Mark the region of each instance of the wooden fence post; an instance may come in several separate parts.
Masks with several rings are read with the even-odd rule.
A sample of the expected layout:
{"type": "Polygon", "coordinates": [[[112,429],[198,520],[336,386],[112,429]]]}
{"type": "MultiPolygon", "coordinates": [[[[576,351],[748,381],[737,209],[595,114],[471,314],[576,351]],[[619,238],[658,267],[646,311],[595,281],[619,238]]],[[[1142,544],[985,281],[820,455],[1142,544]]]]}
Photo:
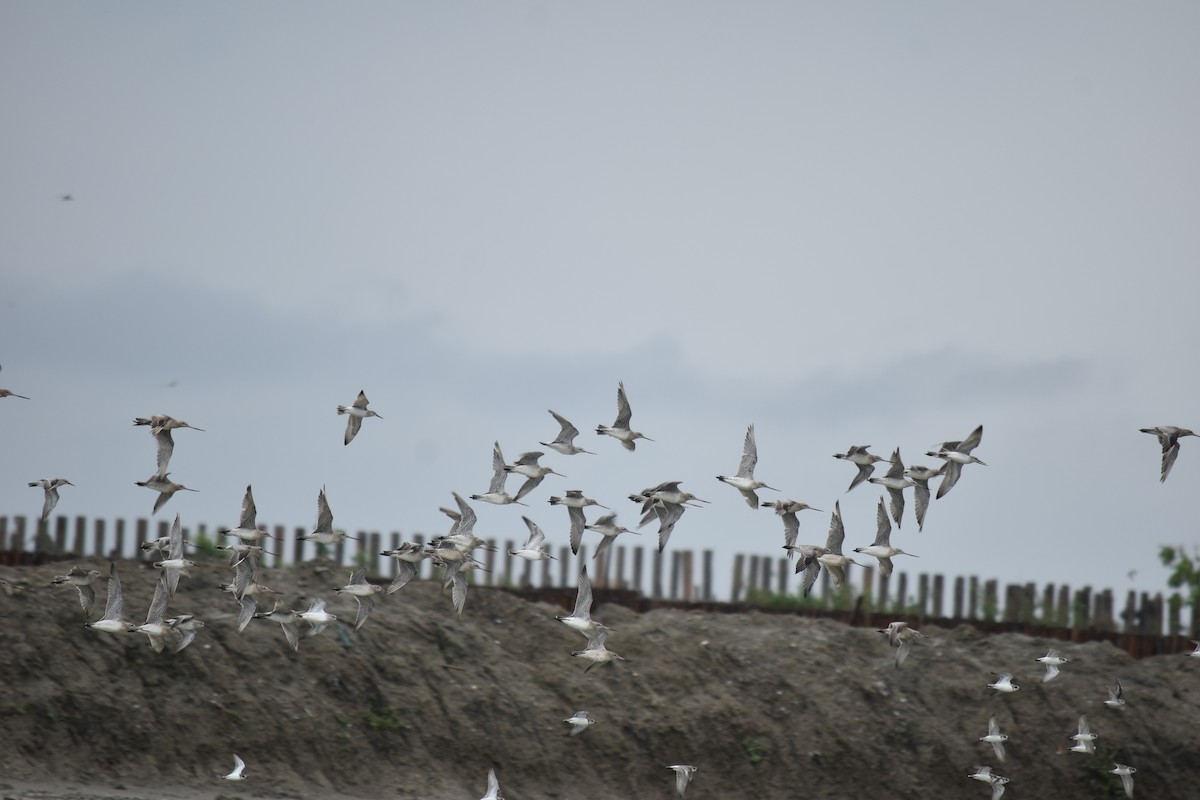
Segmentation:
{"type": "Polygon", "coordinates": [[[898,582],[896,604],[896,609],[900,615],[906,615],[908,604],[907,589],[907,574],[903,572],[899,572],[898,582]]]}
{"type": "MultiPolygon", "coordinates": [[[[87,521],[85,517],[78,515],[75,519],[75,529],[72,548],[72,552],[78,557],[83,557],[85,552],[87,521]]],[[[1,549],[3,544],[0,544],[1,549]]]]}
{"type": "Polygon", "coordinates": [[[633,553],[633,588],[639,592],[643,592],[643,562],[644,548],[636,547],[633,553]]]}
{"type": "Polygon", "coordinates": [[[705,550],[703,553],[703,576],[702,599],[706,602],[712,602],[714,598],[712,591],[713,565],[713,550],[705,550]]]}
{"type": "Polygon", "coordinates": [[[662,569],[662,563],[663,559],[661,551],[656,548],[653,551],[652,575],[653,599],[663,599],[662,569]]]}
{"type": "MultiPolygon", "coordinates": [[[[114,534],[115,542],[113,552],[109,555],[109,560],[118,560],[124,557],[125,525],[124,519],[117,519],[115,522],[115,529],[114,534]]],[[[144,520],[139,521],[144,523],[144,520]]]]}
{"type": "Polygon", "coordinates": [[[918,577],[918,620],[923,623],[928,609],[929,593],[929,576],[925,573],[920,573],[918,577]]]}
{"type": "Polygon", "coordinates": [[[953,598],[953,618],[956,620],[962,620],[964,611],[964,586],[965,582],[963,576],[957,576],[954,581],[953,598]]]}
{"type": "Polygon", "coordinates": [[[693,551],[688,550],[683,553],[682,561],[683,575],[683,598],[685,602],[693,602],[694,598],[693,571],[693,551]]]}
{"type": "Polygon", "coordinates": [[[984,583],[982,605],[982,619],[989,622],[996,622],[998,611],[998,582],[994,579],[989,579],[984,583]]]}
{"type": "Polygon", "coordinates": [[[1067,627],[1070,625],[1072,609],[1070,600],[1071,594],[1069,586],[1065,584],[1059,585],[1057,600],[1055,622],[1060,627],[1067,627]]]}
{"type": "Polygon", "coordinates": [[[940,573],[933,576],[932,603],[933,603],[931,616],[936,619],[943,618],[944,578],[940,573]]]}
{"type": "Polygon", "coordinates": [[[734,555],[731,597],[731,601],[735,603],[741,603],[744,585],[743,579],[745,556],[741,552],[734,555]]]}
{"type": "Polygon", "coordinates": [[[790,565],[786,558],[778,558],[778,576],[777,581],[779,595],[788,595],[788,587],[789,569],[790,565]]]}

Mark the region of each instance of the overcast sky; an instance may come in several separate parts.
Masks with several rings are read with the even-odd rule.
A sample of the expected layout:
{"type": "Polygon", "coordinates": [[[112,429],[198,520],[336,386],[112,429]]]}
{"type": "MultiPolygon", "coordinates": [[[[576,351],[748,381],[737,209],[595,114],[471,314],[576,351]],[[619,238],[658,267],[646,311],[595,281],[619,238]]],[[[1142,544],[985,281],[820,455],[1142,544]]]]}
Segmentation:
{"type": "MultiPolygon", "coordinates": [[[[979,457],[917,532],[911,509],[892,543],[922,556],[908,570],[1153,591],[1165,588],[1158,545],[1200,542],[1195,516],[1200,440],[1187,440],[1170,479],[1159,484],[1159,445],[1137,428],[1165,423],[1200,429],[1200,316],[1193,310],[1200,293],[1200,7],[1192,3],[353,3],[6,3],[0,11],[0,386],[34,398],[0,400],[0,514],[39,514],[42,498],[28,480],[66,476],[59,514],[130,518],[149,515],[155,495],[133,484],[154,472],[154,443],[131,418],[166,412],[208,430],[178,432],[171,476],[200,492],[178,494],[157,517],[213,526],[235,524],[246,484],[253,483],[262,523],[310,526],[324,484],[339,528],[428,533],[446,530],[438,507],[487,488],[494,439],[510,461],[558,432],[549,407],[573,420],[592,455],[544,457],[558,471],[529,496],[530,508],[478,506],[481,536],[523,539],[525,512],[565,545],[567,516],[545,498],[577,487],[636,522],[627,493],[670,479],[713,503],[680,521],[670,547],[716,549],[721,578],[734,552],[780,555],[782,524],[713,478],[736,471],[747,424],[757,425],[760,479],[827,512],[841,499],[849,547],[871,544],[878,486],[846,491],[855,468],[830,457],[855,443],[925,464],[924,450],[985,425],[979,457]],[[656,440],[628,453],[593,427],[614,421],[618,380],[626,381],[635,427],[656,440]],[[336,409],[364,389],[378,413],[347,448],[336,409]]],[[[803,514],[801,540],[823,544],[830,514],[803,514]]]]}

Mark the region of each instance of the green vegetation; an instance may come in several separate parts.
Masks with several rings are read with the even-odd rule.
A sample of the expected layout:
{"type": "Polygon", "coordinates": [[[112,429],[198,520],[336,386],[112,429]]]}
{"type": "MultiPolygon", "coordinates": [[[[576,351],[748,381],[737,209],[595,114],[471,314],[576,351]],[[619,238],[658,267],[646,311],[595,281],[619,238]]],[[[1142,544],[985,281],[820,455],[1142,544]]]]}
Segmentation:
{"type": "Polygon", "coordinates": [[[1193,624],[1190,635],[1195,637],[1200,635],[1196,622],[1200,615],[1196,612],[1200,605],[1200,548],[1194,548],[1191,554],[1187,553],[1183,547],[1161,546],[1159,553],[1160,559],[1164,565],[1172,569],[1167,585],[1176,590],[1167,600],[1173,608],[1180,608],[1184,603],[1193,609],[1193,624]]]}
{"type": "Polygon", "coordinates": [[[743,747],[751,764],[756,765],[763,761],[765,754],[762,744],[756,740],[747,738],[742,741],[743,747]]]}
{"type": "Polygon", "coordinates": [[[194,538],[189,536],[188,540],[194,548],[193,554],[208,558],[215,558],[222,557],[222,553],[216,549],[216,542],[208,536],[205,530],[201,527],[197,532],[194,538]]]}
{"type": "Polygon", "coordinates": [[[368,710],[362,713],[368,726],[374,730],[391,730],[408,729],[408,722],[391,707],[375,710],[368,710]]]}

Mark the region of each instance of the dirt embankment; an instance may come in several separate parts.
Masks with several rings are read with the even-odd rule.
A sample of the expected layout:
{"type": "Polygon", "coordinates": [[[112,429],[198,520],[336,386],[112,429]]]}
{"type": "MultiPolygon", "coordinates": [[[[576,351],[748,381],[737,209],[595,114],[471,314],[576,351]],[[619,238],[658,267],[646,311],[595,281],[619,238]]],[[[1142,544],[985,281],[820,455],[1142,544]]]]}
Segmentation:
{"type": "MultiPolygon", "coordinates": [[[[642,615],[609,605],[594,611],[613,631],[607,646],[629,660],[590,670],[570,656],[585,640],[553,619],[559,608],[526,602],[501,590],[471,589],[462,619],[453,617],[449,595],[432,582],[417,582],[380,601],[364,627],[353,633],[354,600],[334,593],[347,572],[321,563],[270,572],[265,581],[296,608],[319,595],[344,622],[290,650],[277,624],[259,619],[238,634],[235,601],[214,587],[228,580],[228,567],[213,560],[184,578],[167,614],[193,613],[209,625],[187,650],[155,654],[142,634],[105,634],[87,630],[73,589],[50,585],[70,564],[0,570],[0,771],[0,780],[102,789],[164,787],[183,796],[477,798],[485,794],[487,769],[494,766],[508,798],[668,798],[675,796],[672,763],[699,767],[687,798],[871,798],[990,797],[990,788],[965,777],[979,763],[1011,778],[1006,797],[1120,798],[1121,780],[1107,772],[1116,760],[1136,767],[1137,797],[1192,798],[1200,768],[1200,659],[1176,656],[1135,660],[1108,644],[1070,645],[1016,635],[983,636],[970,628],[923,631],[936,641],[918,646],[899,670],[884,636],[832,622],[763,614],[723,615],[660,610],[642,615]],[[1099,736],[1094,755],[1066,752],[1081,713],[1099,736]],[[1071,659],[1057,679],[1044,685],[1036,658],[1053,645],[1071,659]],[[992,713],[1009,739],[1003,763],[980,741],[992,713]],[[999,670],[1014,672],[1020,692],[995,696],[985,686],[999,670]],[[569,736],[562,720],[583,708],[598,721],[580,736],[569,736]],[[248,780],[234,785],[220,780],[237,753],[246,760],[248,780]],[[1126,707],[1115,711],[1102,704],[1117,677],[1125,687],[1126,707]]],[[[142,564],[122,562],[127,617],[143,621],[157,576],[142,564]]],[[[102,562],[80,562],[108,574],[102,562]]]]}

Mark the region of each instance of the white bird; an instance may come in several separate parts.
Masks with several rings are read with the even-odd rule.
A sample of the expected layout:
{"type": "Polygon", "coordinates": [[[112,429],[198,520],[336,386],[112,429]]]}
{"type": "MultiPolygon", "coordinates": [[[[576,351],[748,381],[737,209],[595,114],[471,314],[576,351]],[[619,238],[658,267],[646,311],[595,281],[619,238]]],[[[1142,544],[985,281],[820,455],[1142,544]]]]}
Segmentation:
{"type": "Polygon", "coordinates": [[[596,724],[594,719],[586,710],[576,711],[573,716],[563,720],[564,723],[570,725],[571,729],[568,735],[575,736],[583,732],[591,725],[596,724]]]}
{"type": "Polygon", "coordinates": [[[222,777],[224,780],[239,781],[246,779],[247,775],[244,775],[245,763],[237,754],[234,754],[234,760],[235,764],[232,771],[222,777]]]}
{"type": "Polygon", "coordinates": [[[998,677],[996,681],[988,684],[988,687],[1000,693],[1011,693],[1019,691],[1020,685],[1012,683],[1013,674],[1004,672],[995,673],[998,677]]]}
{"type": "Polygon", "coordinates": [[[107,598],[105,610],[101,618],[97,621],[85,623],[86,628],[109,633],[123,633],[128,631],[133,627],[132,623],[123,617],[123,591],[115,563],[110,563],[110,576],[108,581],[107,598]]]}
{"type": "Polygon", "coordinates": [[[975,463],[986,466],[986,463],[971,455],[972,451],[980,444],[984,427],[980,424],[967,438],[961,441],[953,441],[943,442],[936,451],[927,451],[926,455],[943,459],[946,462],[942,479],[935,498],[940,499],[951,490],[958,480],[963,466],[970,463],[975,463]]]}
{"type": "Polygon", "coordinates": [[[298,616],[297,612],[284,606],[277,600],[273,609],[268,612],[255,614],[254,619],[269,619],[280,624],[286,639],[290,647],[297,652],[299,647],[298,616]]]}
{"type": "Polygon", "coordinates": [[[689,783],[698,769],[694,766],[688,765],[671,765],[667,768],[674,770],[676,777],[676,790],[681,797],[683,796],[689,783]]]}
{"type": "Polygon", "coordinates": [[[303,638],[309,638],[319,635],[329,623],[336,621],[337,617],[327,612],[325,600],[318,598],[311,601],[310,606],[306,611],[297,614],[297,619],[306,622],[310,626],[303,638]]]}
{"type": "Polygon", "coordinates": [[[840,501],[838,501],[831,519],[831,523],[824,552],[819,553],[816,557],[817,561],[826,568],[835,588],[840,588],[846,580],[846,567],[850,564],[861,565],[841,553],[845,534],[844,527],[840,511],[840,501]]]}
{"type": "Polygon", "coordinates": [[[896,448],[893,453],[891,463],[885,476],[881,478],[871,477],[868,481],[882,486],[888,491],[892,516],[898,528],[902,527],[902,519],[905,503],[903,492],[905,488],[913,487],[915,483],[906,473],[905,467],[901,458],[899,448],[896,448]]]}
{"type": "Polygon", "coordinates": [[[508,474],[499,443],[497,440],[494,444],[492,463],[493,469],[493,475],[487,492],[483,494],[476,494],[470,495],[470,499],[498,505],[502,505],[515,503],[525,505],[505,491],[505,484],[508,474]]]}
{"type": "Polygon", "coordinates": [[[172,430],[186,428],[201,431],[205,430],[191,425],[184,421],[160,414],[147,418],[135,418],[133,422],[134,426],[149,426],[152,435],[156,443],[156,457],[157,475],[165,478],[169,462],[172,456],[174,446],[172,430]]]}
{"type": "Polygon", "coordinates": [[[265,537],[270,537],[271,533],[258,528],[256,506],[252,492],[252,485],[248,485],[244,497],[238,525],[236,528],[218,528],[218,533],[228,536],[234,536],[244,542],[253,544],[265,537]]]}
{"type": "Polygon", "coordinates": [[[1179,439],[1188,436],[1198,436],[1192,430],[1173,426],[1158,426],[1154,427],[1138,429],[1142,432],[1157,436],[1162,449],[1162,457],[1160,483],[1165,481],[1177,457],[1179,450],[1179,439]]]}
{"type": "Polygon", "coordinates": [[[59,500],[58,487],[65,485],[75,485],[65,478],[44,478],[34,481],[28,482],[28,486],[32,488],[41,487],[44,491],[44,503],[39,521],[46,522],[59,500]]]}
{"type": "Polygon", "coordinates": [[[529,530],[529,534],[527,540],[522,548],[508,551],[510,555],[530,561],[550,560],[554,558],[547,550],[544,533],[537,524],[527,517],[522,517],[529,530]]]}
{"type": "Polygon", "coordinates": [[[631,408],[627,398],[623,382],[620,381],[617,396],[618,413],[612,427],[601,425],[597,426],[596,432],[601,435],[609,435],[619,440],[625,449],[635,451],[635,440],[642,439],[649,441],[655,441],[630,428],[631,408]]]}
{"type": "Polygon", "coordinates": [[[387,590],[388,595],[396,592],[417,575],[420,562],[431,555],[424,545],[413,542],[404,542],[395,548],[381,552],[381,555],[396,559],[397,572],[387,590]]]}
{"type": "Polygon", "coordinates": [[[1069,737],[1077,743],[1069,750],[1076,752],[1090,753],[1094,752],[1094,741],[1099,737],[1091,732],[1085,715],[1080,715],[1078,722],[1078,729],[1077,733],[1069,737]]]}
{"type": "Polygon", "coordinates": [[[575,445],[574,440],[579,434],[579,430],[571,423],[553,410],[548,411],[560,425],[561,429],[557,437],[551,442],[538,442],[542,445],[564,455],[572,455],[582,453],[595,454],[591,451],[588,451],[575,445]]]}
{"type": "Polygon", "coordinates": [[[556,619],[590,639],[594,632],[600,629],[607,629],[600,623],[592,619],[590,614],[593,598],[591,583],[587,573],[586,565],[582,565],[580,570],[577,593],[574,609],[570,616],[556,615],[556,619]]]}
{"type": "Polygon", "coordinates": [[[355,632],[360,629],[373,609],[375,594],[383,591],[383,587],[369,583],[366,579],[366,567],[359,567],[352,571],[348,584],[342,587],[337,588],[336,592],[340,594],[348,594],[354,596],[358,603],[359,608],[354,627],[355,632]]]}
{"type": "Polygon", "coordinates": [[[1138,771],[1137,769],[1120,763],[1114,762],[1115,768],[1108,772],[1117,775],[1121,778],[1123,788],[1127,798],[1133,799],[1134,784],[1132,774],[1138,771]]]}
{"type": "Polygon", "coordinates": [[[730,485],[737,489],[743,496],[750,507],[757,510],[760,502],[755,490],[762,488],[777,490],[754,478],[754,471],[758,460],[754,425],[750,424],[746,433],[741,461],[736,476],[730,477],[717,475],[717,480],[730,485]]]}
{"type": "Polygon", "coordinates": [[[1105,706],[1111,708],[1118,709],[1124,706],[1126,702],[1123,698],[1123,688],[1119,679],[1116,679],[1114,688],[1110,689],[1108,699],[1103,702],[1105,706]]]}
{"type": "Polygon", "coordinates": [[[505,465],[504,470],[508,473],[515,473],[526,477],[526,481],[522,485],[515,496],[513,501],[519,501],[542,482],[546,475],[551,474],[566,477],[547,466],[538,465],[538,460],[545,454],[540,451],[529,451],[521,454],[516,462],[512,465],[505,465]]]}
{"type": "Polygon", "coordinates": [[[913,481],[915,504],[915,515],[918,522],[918,530],[922,532],[925,517],[930,503],[931,491],[928,482],[932,478],[943,474],[946,465],[944,461],[942,466],[934,469],[921,465],[910,465],[905,469],[903,474],[913,481]]]}
{"type": "Polygon", "coordinates": [[[347,425],[343,444],[347,445],[355,438],[361,427],[363,419],[370,417],[383,418],[373,410],[368,409],[368,400],[364,392],[360,390],[359,394],[351,406],[337,405],[337,415],[348,415],[347,425]]]}
{"type": "Polygon", "coordinates": [[[158,496],[151,512],[155,513],[179,491],[198,491],[169,480],[169,474],[165,475],[155,474],[146,480],[135,482],[137,486],[148,488],[158,492],[158,496]]]}
{"type": "Polygon", "coordinates": [[[1001,733],[996,717],[992,715],[989,720],[988,727],[988,733],[984,736],[979,738],[979,741],[990,743],[997,758],[1002,762],[1005,760],[1004,742],[1010,737],[1001,733]]]}
{"type": "Polygon", "coordinates": [[[548,502],[552,505],[561,505],[567,508],[570,523],[569,540],[572,553],[577,555],[581,542],[583,532],[587,524],[583,509],[588,506],[593,505],[610,510],[593,499],[585,497],[581,490],[567,490],[562,497],[554,496],[550,497],[548,502]]]}
{"type": "Polygon", "coordinates": [[[592,523],[585,525],[585,529],[597,532],[602,535],[602,539],[595,552],[593,558],[597,559],[609,549],[616,537],[623,533],[638,533],[616,524],[617,513],[602,516],[592,523]]]}
{"type": "Polygon", "coordinates": [[[858,472],[848,488],[847,492],[852,490],[870,477],[874,470],[875,463],[886,460],[884,458],[867,452],[870,445],[856,445],[848,448],[846,453],[834,454],[833,457],[853,463],[858,466],[858,472]]]}
{"type": "Polygon", "coordinates": [[[993,777],[992,768],[989,766],[976,766],[975,771],[966,777],[986,783],[991,783],[993,777]]]}
{"type": "Polygon", "coordinates": [[[490,768],[488,774],[488,787],[487,792],[481,800],[504,800],[494,769],[490,768]]]}
{"type": "Polygon", "coordinates": [[[97,570],[84,570],[77,565],[72,567],[66,575],[56,576],[53,580],[53,585],[70,585],[77,589],[81,606],[86,618],[92,614],[95,601],[95,593],[93,586],[101,577],[101,573],[97,570]]]}
{"type": "Polygon", "coordinates": [[[313,532],[297,536],[298,540],[311,541],[318,544],[327,545],[333,545],[347,538],[357,540],[357,537],[350,536],[343,530],[335,530],[333,526],[333,515],[327,499],[325,487],[322,487],[319,493],[317,505],[317,519],[313,532]]]}
{"type": "Polygon", "coordinates": [[[196,638],[198,631],[206,626],[204,622],[197,619],[192,615],[182,615],[166,619],[166,623],[181,637],[174,651],[176,654],[186,647],[196,638]]]}
{"type": "Polygon", "coordinates": [[[1046,656],[1040,657],[1034,660],[1045,665],[1046,671],[1043,677],[1043,684],[1052,680],[1060,673],[1059,667],[1064,664],[1068,663],[1069,659],[1060,656],[1059,651],[1054,649],[1050,649],[1046,656]]]}
{"type": "Polygon", "coordinates": [[[884,501],[881,496],[877,509],[877,533],[873,543],[870,547],[855,548],[854,552],[874,557],[878,560],[881,573],[886,577],[891,575],[893,570],[892,557],[899,555],[917,556],[890,545],[891,525],[884,505],[884,501]]]}
{"type": "Polygon", "coordinates": [[[898,668],[903,664],[911,651],[914,641],[923,640],[929,638],[915,629],[910,627],[906,621],[892,621],[885,629],[881,629],[877,632],[888,634],[889,644],[897,649],[894,666],[898,668]]]}
{"type": "Polygon", "coordinates": [[[184,544],[180,516],[177,514],[169,534],[170,543],[166,559],[154,563],[154,568],[163,570],[162,578],[169,595],[173,596],[177,588],[180,575],[190,575],[190,567],[195,566],[195,562],[185,558],[183,552],[184,544]]]}
{"type": "MultiPolygon", "coordinates": [[[[805,503],[786,499],[775,501],[768,501],[761,503],[762,507],[768,507],[773,508],[778,516],[782,518],[785,536],[784,549],[792,548],[798,539],[799,523],[797,515],[799,511],[806,510],[822,511],[805,503]]],[[[789,560],[795,554],[789,549],[788,554],[789,560]]]]}
{"type": "Polygon", "coordinates": [[[606,648],[606,641],[609,633],[608,629],[601,626],[594,631],[589,639],[585,649],[571,652],[571,656],[591,662],[584,671],[585,673],[594,667],[601,664],[610,663],[614,660],[628,661],[624,657],[606,648]]]}
{"type": "Polygon", "coordinates": [[[148,611],[145,623],[130,628],[130,632],[147,634],[155,653],[161,652],[165,646],[164,637],[174,629],[165,621],[165,613],[170,595],[164,576],[160,576],[156,584],[152,602],[148,611]]]}

